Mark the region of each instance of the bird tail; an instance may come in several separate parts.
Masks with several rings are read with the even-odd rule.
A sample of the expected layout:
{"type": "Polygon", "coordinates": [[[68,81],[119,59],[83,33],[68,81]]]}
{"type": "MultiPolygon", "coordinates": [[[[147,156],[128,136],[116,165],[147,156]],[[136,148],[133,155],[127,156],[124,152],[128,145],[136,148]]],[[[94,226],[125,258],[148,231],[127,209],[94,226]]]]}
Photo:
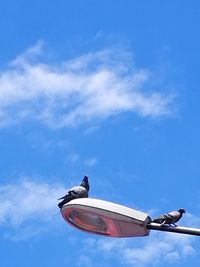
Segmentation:
{"type": "Polygon", "coordinates": [[[90,187],[88,179],[88,176],[84,176],[84,179],[83,177],[82,181],[80,185],[84,187],[88,192],[90,188],[90,187]]]}
{"type": "Polygon", "coordinates": [[[65,196],[61,197],[56,200],[60,200],[65,198],[65,196]]]}

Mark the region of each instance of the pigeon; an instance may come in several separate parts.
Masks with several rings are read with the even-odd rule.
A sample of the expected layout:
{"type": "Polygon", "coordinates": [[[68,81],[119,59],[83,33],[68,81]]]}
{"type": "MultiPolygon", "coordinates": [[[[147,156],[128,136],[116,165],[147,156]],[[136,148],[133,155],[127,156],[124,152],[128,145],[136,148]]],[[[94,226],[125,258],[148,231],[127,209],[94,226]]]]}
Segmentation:
{"type": "Polygon", "coordinates": [[[57,200],[59,200],[63,199],[59,204],[58,202],[58,206],[60,209],[64,206],[63,205],[67,203],[73,199],[82,198],[87,198],[90,186],[89,185],[88,178],[89,177],[85,176],[84,177],[82,180],[80,185],[72,187],[65,196],[62,197],[57,200]]]}
{"type": "Polygon", "coordinates": [[[168,213],[161,215],[157,218],[155,218],[155,219],[151,221],[157,223],[159,223],[160,225],[169,224],[167,225],[172,225],[176,226],[176,224],[175,223],[179,221],[182,217],[183,213],[186,213],[184,209],[180,209],[176,211],[172,211],[168,213]]]}

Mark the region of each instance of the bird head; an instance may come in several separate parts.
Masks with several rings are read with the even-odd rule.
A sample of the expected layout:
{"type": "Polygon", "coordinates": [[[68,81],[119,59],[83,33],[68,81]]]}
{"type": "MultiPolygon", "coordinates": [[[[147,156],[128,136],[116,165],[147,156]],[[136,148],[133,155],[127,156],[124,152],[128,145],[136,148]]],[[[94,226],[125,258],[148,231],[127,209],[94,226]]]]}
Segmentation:
{"type": "Polygon", "coordinates": [[[185,209],[182,209],[182,208],[178,210],[181,214],[186,213],[185,209]]]}
{"type": "Polygon", "coordinates": [[[88,192],[90,188],[89,184],[88,177],[88,176],[84,176],[84,177],[80,185],[84,187],[88,192]]]}

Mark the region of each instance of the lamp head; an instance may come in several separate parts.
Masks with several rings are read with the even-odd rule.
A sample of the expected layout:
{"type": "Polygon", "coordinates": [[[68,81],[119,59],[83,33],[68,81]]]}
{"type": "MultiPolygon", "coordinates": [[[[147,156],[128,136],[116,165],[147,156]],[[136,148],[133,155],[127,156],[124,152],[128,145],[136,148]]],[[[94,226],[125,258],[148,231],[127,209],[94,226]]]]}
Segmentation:
{"type": "Polygon", "coordinates": [[[138,236],[142,236],[149,235],[149,231],[146,227],[146,224],[150,222],[148,214],[135,210],[129,208],[124,206],[109,202],[97,199],[85,198],[81,198],[79,199],[75,199],[69,202],[62,207],[61,212],[64,219],[71,225],[84,231],[91,233],[98,234],[106,236],[121,237],[138,236]]]}

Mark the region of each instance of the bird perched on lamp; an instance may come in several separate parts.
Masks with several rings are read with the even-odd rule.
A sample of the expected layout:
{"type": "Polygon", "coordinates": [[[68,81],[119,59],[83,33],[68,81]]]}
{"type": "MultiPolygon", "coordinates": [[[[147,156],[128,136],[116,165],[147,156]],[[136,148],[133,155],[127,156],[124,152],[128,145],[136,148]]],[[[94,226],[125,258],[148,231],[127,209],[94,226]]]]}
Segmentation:
{"type": "Polygon", "coordinates": [[[157,223],[161,224],[159,225],[169,224],[167,225],[172,225],[176,226],[176,224],[182,217],[183,213],[186,213],[184,209],[180,208],[182,209],[180,209],[176,211],[172,211],[168,213],[164,214],[161,215],[153,220],[152,221],[152,222],[157,223]]]}
{"type": "Polygon", "coordinates": [[[62,201],[58,203],[58,207],[61,209],[63,206],[63,205],[67,203],[73,199],[82,198],[86,198],[88,197],[88,193],[90,188],[88,178],[88,176],[84,176],[84,177],[79,185],[73,187],[68,191],[66,195],[58,199],[59,200],[63,199],[62,201]]]}

